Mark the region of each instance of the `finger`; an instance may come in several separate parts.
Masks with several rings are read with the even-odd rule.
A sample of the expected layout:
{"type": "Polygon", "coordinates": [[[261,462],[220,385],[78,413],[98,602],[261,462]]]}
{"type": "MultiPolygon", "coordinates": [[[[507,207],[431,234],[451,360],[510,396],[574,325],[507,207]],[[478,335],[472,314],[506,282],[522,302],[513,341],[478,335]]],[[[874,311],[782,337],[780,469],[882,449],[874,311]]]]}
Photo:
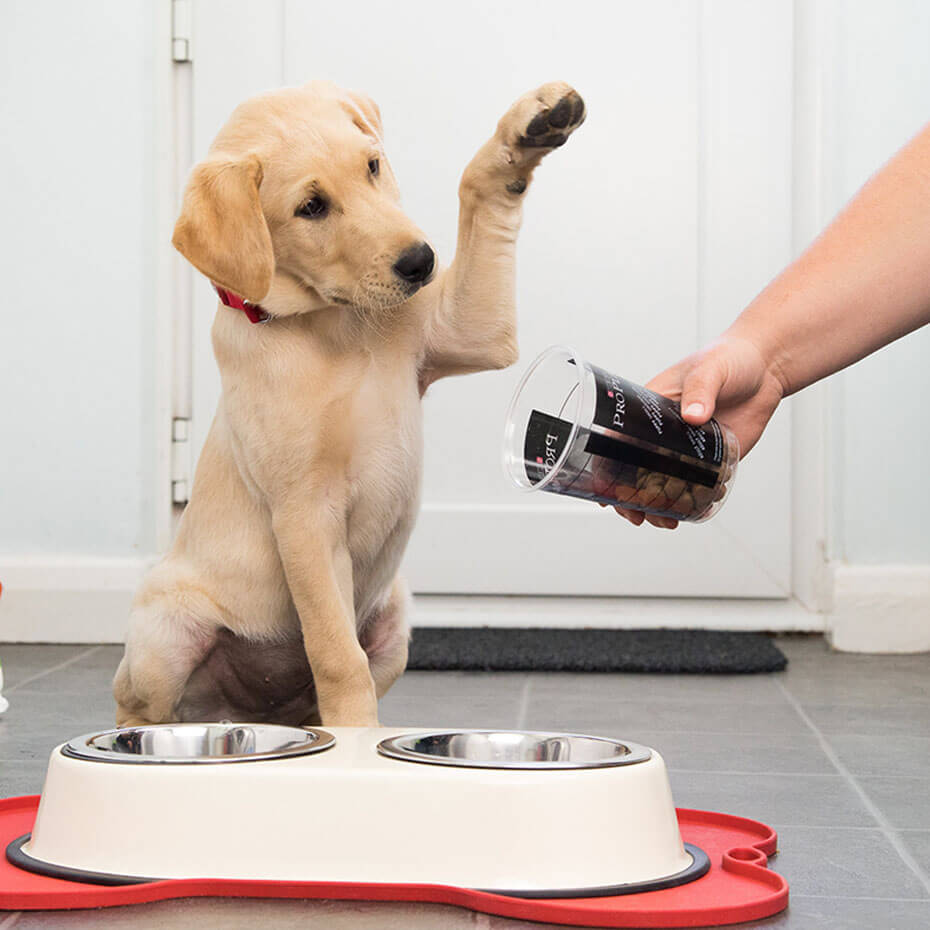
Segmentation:
{"type": "Polygon", "coordinates": [[[724,365],[712,355],[708,355],[697,363],[684,377],[681,394],[681,404],[682,416],[686,421],[695,425],[702,425],[712,417],[716,406],[717,397],[726,378],[726,371],[724,365]]]}

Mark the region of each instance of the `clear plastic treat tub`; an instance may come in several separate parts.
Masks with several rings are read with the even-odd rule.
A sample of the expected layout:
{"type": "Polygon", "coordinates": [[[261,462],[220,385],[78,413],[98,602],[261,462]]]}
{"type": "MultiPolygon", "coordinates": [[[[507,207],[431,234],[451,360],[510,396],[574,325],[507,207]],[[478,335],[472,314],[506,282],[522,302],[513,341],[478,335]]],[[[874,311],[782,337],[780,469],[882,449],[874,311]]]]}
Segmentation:
{"type": "Polygon", "coordinates": [[[9,844],[6,855],[21,868],[60,878],[103,884],[186,878],[452,885],[532,898],[602,896],[672,887],[697,879],[707,871],[710,861],[698,847],[683,843],[663,759],[654,750],[623,740],[559,732],[335,727],[309,730],[253,724],[186,724],[125,729],[81,737],[54,749],[33,831],[9,844]]]}
{"type": "Polygon", "coordinates": [[[590,364],[570,348],[557,346],[547,349],[531,365],[516,389],[507,414],[504,442],[504,467],[514,484],[526,490],[544,490],[688,522],[704,522],[720,510],[734,482],[739,456],[738,440],[727,427],[713,420],[698,428],[683,421],[678,403],[590,364]]]}

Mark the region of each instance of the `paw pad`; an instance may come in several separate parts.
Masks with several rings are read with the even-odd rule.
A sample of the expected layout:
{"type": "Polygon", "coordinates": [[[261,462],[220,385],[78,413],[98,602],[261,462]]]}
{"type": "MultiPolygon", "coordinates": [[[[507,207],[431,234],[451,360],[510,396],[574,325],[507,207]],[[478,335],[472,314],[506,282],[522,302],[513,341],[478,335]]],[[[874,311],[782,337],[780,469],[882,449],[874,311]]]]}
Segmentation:
{"type": "Polygon", "coordinates": [[[559,147],[567,141],[568,135],[584,121],[585,109],[583,100],[576,92],[571,91],[560,99],[553,107],[544,109],[534,116],[519,139],[519,144],[524,147],[545,148],[559,147]]]}

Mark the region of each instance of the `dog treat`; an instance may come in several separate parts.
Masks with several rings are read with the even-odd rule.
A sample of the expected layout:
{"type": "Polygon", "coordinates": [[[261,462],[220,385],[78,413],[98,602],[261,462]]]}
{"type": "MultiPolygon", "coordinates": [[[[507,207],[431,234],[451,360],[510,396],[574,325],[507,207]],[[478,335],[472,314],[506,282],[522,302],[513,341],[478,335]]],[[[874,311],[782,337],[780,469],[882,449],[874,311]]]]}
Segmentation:
{"type": "Polygon", "coordinates": [[[698,428],[683,421],[678,403],[589,364],[568,348],[553,347],[538,357],[519,384],[509,409],[505,434],[505,466],[514,482],[525,489],[545,490],[684,521],[700,523],[719,511],[732,485],[739,457],[739,445],[733,433],[714,419],[698,428]]]}

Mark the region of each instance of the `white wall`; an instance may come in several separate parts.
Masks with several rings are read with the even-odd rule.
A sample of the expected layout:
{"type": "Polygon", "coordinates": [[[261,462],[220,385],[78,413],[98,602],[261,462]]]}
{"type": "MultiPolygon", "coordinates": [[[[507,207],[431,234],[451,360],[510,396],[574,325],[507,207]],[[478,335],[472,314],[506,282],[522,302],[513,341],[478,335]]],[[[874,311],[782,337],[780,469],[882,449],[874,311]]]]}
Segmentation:
{"type": "Polygon", "coordinates": [[[92,3],[4,2],[0,47],[0,122],[4,137],[0,165],[5,191],[2,215],[3,293],[0,314],[0,393],[3,457],[0,514],[0,554],[76,553],[122,555],[153,550],[153,358],[150,350],[153,322],[151,253],[153,193],[151,5],[144,0],[92,3]]]}
{"type": "MultiPolygon", "coordinates": [[[[929,327],[878,353],[839,376],[833,395],[836,429],[834,459],[836,477],[833,551],[837,558],[850,563],[930,563],[930,486],[924,481],[930,470],[930,331],[929,327]]],[[[877,3],[872,0],[848,0],[839,6],[836,105],[827,134],[831,174],[826,191],[828,209],[834,213],[892,153],[930,120],[930,5],[923,0],[896,0],[892,3],[877,3]]]]}
{"type": "Polygon", "coordinates": [[[167,7],[149,0],[99,0],[95,3],[42,0],[4,0],[0,37],[0,171],[5,197],[0,222],[3,281],[0,336],[0,578],[6,589],[0,608],[0,634],[22,635],[45,615],[24,592],[50,587],[125,589],[138,574],[137,563],[156,549],[156,409],[161,402],[156,388],[155,235],[154,32],[167,7]],[[68,581],[51,569],[64,566],[68,581]]]}

